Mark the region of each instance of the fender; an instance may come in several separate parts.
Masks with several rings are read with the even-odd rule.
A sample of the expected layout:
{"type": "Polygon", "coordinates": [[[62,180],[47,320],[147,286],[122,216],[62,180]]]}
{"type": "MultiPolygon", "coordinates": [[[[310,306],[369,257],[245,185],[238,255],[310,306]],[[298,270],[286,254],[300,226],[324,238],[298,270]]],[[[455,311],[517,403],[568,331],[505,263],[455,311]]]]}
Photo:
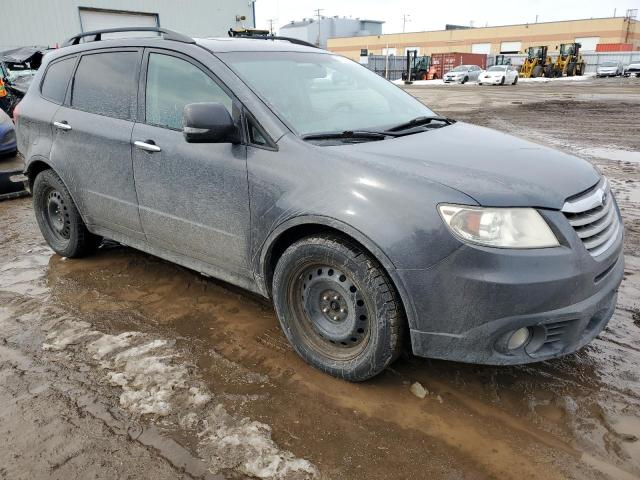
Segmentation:
{"type": "Polygon", "coordinates": [[[401,278],[397,273],[396,267],[391,260],[376,243],[360,231],[345,223],[332,217],[317,215],[301,215],[287,220],[276,227],[266,238],[261,248],[259,257],[254,259],[254,270],[256,274],[256,281],[260,290],[264,296],[270,297],[270,288],[266,283],[270,257],[273,247],[281,236],[293,228],[303,225],[329,227],[355,240],[368,250],[383,267],[391,279],[401,298],[410,327],[414,325],[417,317],[414,305],[406,290],[401,278]]]}
{"type": "MultiPolygon", "coordinates": [[[[24,175],[30,178],[30,176],[36,168],[35,165],[42,164],[47,167],[40,169],[40,171],[50,169],[54,171],[59,177],[67,189],[71,197],[74,204],[87,228],[91,227],[84,214],[74,195],[74,192],[70,189],[68,184],[64,177],[60,173],[52,164],[50,160],[40,155],[33,155],[25,162],[24,175]]],[[[33,193],[31,179],[28,183],[30,193],[33,193]]]]}

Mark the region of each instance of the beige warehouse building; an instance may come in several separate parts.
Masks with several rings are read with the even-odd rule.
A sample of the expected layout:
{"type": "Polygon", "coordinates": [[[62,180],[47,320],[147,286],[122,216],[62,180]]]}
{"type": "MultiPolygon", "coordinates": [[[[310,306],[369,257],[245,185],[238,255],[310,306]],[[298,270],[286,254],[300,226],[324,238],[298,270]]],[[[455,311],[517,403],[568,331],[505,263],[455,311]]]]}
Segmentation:
{"type": "Polygon", "coordinates": [[[556,47],[562,43],[580,42],[584,52],[595,51],[598,44],[631,43],[633,50],[640,50],[640,29],[638,21],[624,17],[616,17],[501,26],[492,27],[456,29],[342,38],[329,38],[328,49],[355,60],[360,58],[362,50],[366,49],[369,55],[382,55],[386,54],[405,55],[406,50],[418,50],[419,55],[452,52],[467,52],[491,55],[502,53],[519,53],[531,46],[548,45],[551,54],[555,53],[556,47]]]}

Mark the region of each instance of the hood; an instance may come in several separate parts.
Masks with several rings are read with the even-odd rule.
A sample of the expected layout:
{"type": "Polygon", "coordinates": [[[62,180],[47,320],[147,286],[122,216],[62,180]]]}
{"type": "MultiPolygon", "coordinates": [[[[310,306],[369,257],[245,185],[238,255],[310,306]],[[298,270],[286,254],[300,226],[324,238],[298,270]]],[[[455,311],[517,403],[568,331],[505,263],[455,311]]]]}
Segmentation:
{"type": "Polygon", "coordinates": [[[49,48],[45,47],[33,46],[35,47],[22,47],[10,50],[0,52],[0,60],[13,63],[23,63],[36,60],[39,64],[45,51],[49,48]]]}
{"type": "Polygon", "coordinates": [[[422,177],[427,181],[436,182],[465,193],[484,206],[536,207],[554,209],[561,209],[566,198],[582,192],[596,184],[600,177],[594,167],[585,160],[490,129],[458,122],[452,125],[417,134],[387,140],[328,147],[351,159],[364,163],[374,162],[387,176],[396,173],[400,176],[422,177]]]}

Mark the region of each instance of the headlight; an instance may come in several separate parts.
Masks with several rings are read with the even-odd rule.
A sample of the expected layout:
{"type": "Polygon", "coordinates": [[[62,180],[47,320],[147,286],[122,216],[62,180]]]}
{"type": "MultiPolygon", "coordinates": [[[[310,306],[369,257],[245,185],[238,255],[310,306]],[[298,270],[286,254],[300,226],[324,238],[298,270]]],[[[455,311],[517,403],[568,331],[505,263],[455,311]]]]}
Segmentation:
{"type": "Polygon", "coordinates": [[[538,212],[531,208],[490,208],[442,204],[438,206],[439,213],[454,235],[465,241],[487,246],[505,248],[539,248],[554,247],[560,244],[548,225],[538,212]]]}

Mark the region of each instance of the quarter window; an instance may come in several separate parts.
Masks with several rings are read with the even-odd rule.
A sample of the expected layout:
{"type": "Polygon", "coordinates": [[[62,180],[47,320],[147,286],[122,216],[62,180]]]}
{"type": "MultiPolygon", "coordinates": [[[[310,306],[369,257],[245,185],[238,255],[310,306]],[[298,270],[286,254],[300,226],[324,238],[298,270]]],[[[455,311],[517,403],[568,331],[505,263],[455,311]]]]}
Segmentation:
{"type": "Polygon", "coordinates": [[[75,108],[88,112],[111,117],[128,120],[133,120],[136,103],[137,81],[137,75],[139,56],[138,52],[110,52],[85,55],[80,60],[74,79],[71,104],[75,108]]]}
{"type": "Polygon", "coordinates": [[[75,63],[76,57],[72,57],[52,63],[48,68],[42,84],[41,92],[44,97],[59,104],[63,104],[67,88],[75,63]]]}
{"type": "Polygon", "coordinates": [[[189,103],[216,102],[223,104],[231,114],[232,110],[232,98],[210,77],[199,68],[192,64],[179,58],[163,54],[151,53],[148,61],[145,101],[146,109],[146,123],[178,130],[182,128],[182,119],[184,107],[189,103]]]}

